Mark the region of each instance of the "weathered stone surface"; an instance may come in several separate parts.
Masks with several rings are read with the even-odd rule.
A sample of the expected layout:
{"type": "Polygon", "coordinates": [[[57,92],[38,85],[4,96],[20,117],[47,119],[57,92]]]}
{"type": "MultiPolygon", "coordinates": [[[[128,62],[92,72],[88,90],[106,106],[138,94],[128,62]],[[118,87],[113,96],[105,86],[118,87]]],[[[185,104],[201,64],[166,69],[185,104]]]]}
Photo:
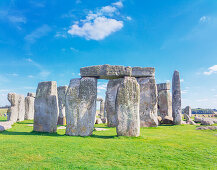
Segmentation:
{"type": "Polygon", "coordinates": [[[35,93],[29,93],[31,92],[27,93],[27,96],[34,97],[35,99],[36,95],[35,93]]]}
{"type": "Polygon", "coordinates": [[[180,125],[182,120],[182,116],[181,101],[181,96],[180,79],[179,73],[178,71],[174,71],[172,83],[172,110],[173,120],[175,125],[180,125]]]}
{"type": "Polygon", "coordinates": [[[66,118],[67,122],[66,135],[75,136],[88,136],[92,134],[94,126],[95,120],[96,110],[97,88],[97,80],[96,78],[84,77],[85,78],[77,79],[73,79],[71,80],[67,91],[66,98],[66,118]]]}
{"type": "Polygon", "coordinates": [[[30,96],[26,96],[28,97],[25,97],[25,119],[28,120],[33,120],[34,118],[34,104],[35,98],[30,96]]]}
{"type": "Polygon", "coordinates": [[[213,125],[214,123],[212,120],[208,119],[204,119],[201,121],[201,125],[213,125]]]}
{"type": "Polygon", "coordinates": [[[173,124],[173,117],[169,116],[165,116],[164,119],[163,118],[161,124],[173,124]]]}
{"type": "Polygon", "coordinates": [[[197,127],[196,130],[217,130],[217,126],[199,126],[201,127],[197,127]]]}
{"type": "Polygon", "coordinates": [[[107,123],[108,127],[116,127],[117,125],[117,120],[116,103],[116,99],[118,88],[123,80],[124,79],[112,79],[114,80],[109,80],[108,85],[107,83],[107,88],[105,102],[105,117],[107,117],[107,123]]]}
{"type": "Polygon", "coordinates": [[[113,65],[96,65],[98,66],[93,66],[85,67],[81,68],[80,71],[81,77],[94,77],[100,79],[110,79],[123,78],[125,76],[131,76],[132,74],[132,68],[130,67],[121,66],[113,65]]]}
{"type": "Polygon", "coordinates": [[[196,125],[196,123],[191,119],[189,115],[185,114],[184,115],[184,116],[186,120],[187,124],[194,125],[196,125]]]}
{"type": "Polygon", "coordinates": [[[140,89],[139,85],[134,77],[125,77],[122,81],[118,89],[116,103],[117,118],[118,122],[116,129],[118,137],[119,136],[139,136],[140,134],[140,118],[139,114],[140,94],[140,89]]]}
{"type": "Polygon", "coordinates": [[[101,98],[97,98],[97,101],[101,102],[100,103],[100,116],[101,118],[105,118],[104,111],[104,100],[101,98]]]}
{"type": "Polygon", "coordinates": [[[192,111],[190,106],[187,106],[184,110],[184,118],[187,119],[186,115],[189,115],[187,116],[192,117],[192,111]]]}
{"type": "Polygon", "coordinates": [[[25,117],[25,97],[23,95],[19,95],[18,104],[18,116],[17,121],[24,121],[25,117]]]}
{"type": "Polygon", "coordinates": [[[167,116],[171,117],[172,115],[172,99],[170,93],[170,83],[161,83],[163,84],[159,84],[157,85],[158,93],[158,115],[162,117],[163,120],[165,116],[167,116]]]}
{"type": "Polygon", "coordinates": [[[132,67],[132,76],[137,78],[144,77],[155,77],[155,68],[149,67],[132,67]]]}
{"type": "Polygon", "coordinates": [[[35,101],[34,106],[35,111],[34,118],[34,131],[44,132],[48,132],[53,133],[51,132],[56,132],[57,128],[57,119],[59,114],[58,107],[58,106],[57,85],[55,81],[49,81],[45,82],[41,82],[38,84],[35,101]]]}
{"type": "Polygon", "coordinates": [[[101,119],[100,118],[96,118],[95,124],[102,124],[103,123],[101,119]]]}
{"type": "Polygon", "coordinates": [[[66,95],[66,91],[67,93],[68,86],[60,86],[57,88],[58,94],[58,100],[59,110],[58,125],[66,125],[66,120],[65,107],[66,99],[65,101],[66,95]]]}
{"type": "Polygon", "coordinates": [[[12,128],[12,125],[16,122],[10,121],[6,121],[4,122],[0,122],[0,132],[4,131],[5,130],[12,128]]]}
{"type": "Polygon", "coordinates": [[[200,117],[194,117],[194,121],[197,123],[201,123],[204,118],[200,117]]]}
{"type": "Polygon", "coordinates": [[[140,126],[143,127],[154,127],[158,126],[157,111],[157,88],[154,77],[148,77],[146,78],[138,78],[137,80],[140,86],[140,126]]]}

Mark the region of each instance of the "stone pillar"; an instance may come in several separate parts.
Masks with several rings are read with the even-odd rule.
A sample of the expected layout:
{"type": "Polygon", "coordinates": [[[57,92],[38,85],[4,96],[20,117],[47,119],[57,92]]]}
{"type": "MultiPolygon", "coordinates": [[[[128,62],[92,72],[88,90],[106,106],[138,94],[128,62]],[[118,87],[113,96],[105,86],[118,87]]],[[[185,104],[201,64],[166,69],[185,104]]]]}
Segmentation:
{"type": "Polygon", "coordinates": [[[172,116],[172,99],[170,93],[170,83],[161,83],[163,84],[159,84],[157,85],[158,93],[158,116],[160,116],[163,120],[165,116],[173,117],[172,116]]]}
{"type": "Polygon", "coordinates": [[[143,78],[137,78],[137,80],[140,86],[140,126],[143,127],[154,127],[158,126],[157,111],[157,88],[156,84],[155,79],[154,77],[145,77],[143,78]]]}
{"type": "Polygon", "coordinates": [[[191,119],[192,115],[192,111],[190,106],[187,106],[184,110],[184,118],[187,120],[190,116],[191,119]],[[189,117],[185,116],[188,115],[189,117]]]}
{"type": "Polygon", "coordinates": [[[22,95],[17,95],[19,96],[18,103],[18,116],[17,121],[24,121],[25,117],[25,97],[22,95]]]}
{"type": "Polygon", "coordinates": [[[71,80],[67,91],[66,98],[66,121],[67,119],[66,135],[75,136],[89,136],[92,134],[95,122],[96,109],[97,89],[97,78],[84,77],[80,79],[73,79],[71,80]]]}
{"type": "Polygon", "coordinates": [[[26,98],[25,99],[25,119],[28,120],[33,120],[34,118],[34,108],[35,94],[33,93],[28,93],[26,98]]]}
{"type": "Polygon", "coordinates": [[[175,125],[180,125],[182,121],[182,117],[181,100],[181,96],[180,79],[179,73],[178,71],[174,71],[172,83],[172,109],[173,121],[175,125]]]}
{"type": "Polygon", "coordinates": [[[66,121],[65,110],[65,100],[66,94],[68,87],[69,86],[61,86],[57,88],[58,94],[59,111],[58,124],[59,125],[66,125],[66,121]]]}
{"type": "Polygon", "coordinates": [[[109,81],[107,85],[107,88],[105,102],[105,113],[104,113],[107,118],[107,121],[108,127],[116,127],[117,125],[117,119],[116,106],[115,108],[116,102],[116,97],[118,88],[123,80],[122,78],[118,79],[114,79],[110,80],[109,81]]]}
{"type": "Polygon", "coordinates": [[[57,121],[59,113],[58,112],[58,104],[57,87],[57,83],[54,81],[48,81],[46,82],[41,82],[38,84],[35,101],[34,106],[35,111],[34,118],[34,131],[44,132],[48,132],[53,133],[51,132],[56,132],[57,128],[57,121]]]}
{"type": "Polygon", "coordinates": [[[121,83],[118,89],[116,103],[117,118],[118,122],[116,130],[118,136],[139,136],[140,134],[140,118],[139,114],[140,94],[140,89],[139,85],[134,77],[124,77],[126,78],[122,79],[121,83]]]}
{"type": "Polygon", "coordinates": [[[104,101],[102,99],[100,102],[100,113],[102,116],[103,118],[104,116],[104,101]]]}
{"type": "Polygon", "coordinates": [[[11,104],[10,111],[8,114],[7,120],[10,121],[14,122],[14,123],[17,121],[18,117],[18,104],[19,96],[17,94],[13,93],[8,93],[8,100],[11,104]]]}

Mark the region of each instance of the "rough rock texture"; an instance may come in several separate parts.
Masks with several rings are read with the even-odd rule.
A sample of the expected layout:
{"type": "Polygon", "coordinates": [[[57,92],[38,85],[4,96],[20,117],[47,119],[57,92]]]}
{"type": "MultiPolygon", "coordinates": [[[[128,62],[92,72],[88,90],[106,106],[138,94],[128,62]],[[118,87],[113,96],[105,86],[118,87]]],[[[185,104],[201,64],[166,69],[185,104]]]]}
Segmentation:
{"type": "Polygon", "coordinates": [[[192,111],[190,106],[187,106],[184,110],[184,117],[186,120],[186,115],[189,115],[187,116],[192,117],[192,111]]]}
{"type": "Polygon", "coordinates": [[[217,130],[217,126],[200,126],[202,127],[197,127],[196,130],[217,130]]]}
{"type": "Polygon", "coordinates": [[[103,123],[101,119],[100,118],[96,118],[95,123],[96,124],[102,124],[103,123]]]}
{"type": "Polygon", "coordinates": [[[35,99],[36,95],[35,93],[29,93],[31,92],[27,93],[27,96],[34,97],[35,99]]]}
{"type": "Polygon", "coordinates": [[[194,121],[197,123],[201,123],[204,118],[200,117],[194,117],[194,121]]]}
{"type": "Polygon", "coordinates": [[[12,125],[16,122],[10,121],[6,121],[4,122],[0,122],[0,132],[4,131],[5,130],[12,128],[12,125]]]}
{"type": "Polygon", "coordinates": [[[25,97],[25,119],[28,120],[33,120],[34,118],[34,104],[35,98],[30,96],[26,96],[28,97],[25,97]]]}
{"type": "Polygon", "coordinates": [[[116,103],[116,107],[118,124],[116,128],[117,134],[119,136],[139,136],[140,134],[140,118],[139,114],[140,94],[140,88],[135,78],[131,77],[125,77],[122,81],[118,89],[116,103]]]}
{"type": "Polygon", "coordinates": [[[101,98],[97,98],[97,101],[101,102],[100,103],[100,116],[101,118],[105,118],[104,111],[104,100],[101,98]]]}
{"type": "Polygon", "coordinates": [[[8,117],[8,121],[16,122],[19,121],[23,121],[25,116],[25,104],[24,97],[25,96],[14,93],[8,93],[8,99],[11,104],[10,111],[8,117]]]}
{"type": "Polygon", "coordinates": [[[68,89],[68,86],[61,86],[57,88],[58,94],[58,100],[59,110],[58,125],[66,125],[66,118],[65,109],[65,105],[66,101],[65,101],[67,89],[68,89]]]}
{"type": "Polygon", "coordinates": [[[187,124],[194,125],[196,125],[196,123],[191,119],[189,115],[185,114],[184,115],[184,116],[186,120],[187,124]]]}
{"type": "Polygon", "coordinates": [[[163,84],[159,84],[157,85],[158,93],[158,116],[161,116],[163,120],[165,116],[167,116],[171,117],[172,115],[172,99],[170,93],[170,83],[161,83],[163,84]]]}
{"type": "Polygon", "coordinates": [[[58,112],[58,104],[57,89],[57,85],[55,81],[49,81],[45,82],[41,82],[38,84],[35,101],[34,106],[35,111],[34,118],[34,131],[44,132],[48,132],[53,133],[51,132],[56,132],[57,128],[57,124],[58,112]]]}
{"type": "Polygon", "coordinates": [[[132,76],[137,78],[142,77],[154,77],[155,75],[155,68],[149,67],[133,67],[132,70],[132,76]]]}
{"type": "Polygon", "coordinates": [[[178,71],[174,71],[172,83],[172,110],[173,120],[175,125],[180,125],[182,120],[182,116],[181,101],[181,96],[180,79],[179,73],[178,71]]]}
{"type": "Polygon", "coordinates": [[[212,120],[208,119],[204,119],[201,121],[201,125],[213,125],[214,123],[212,120]]]}
{"type": "Polygon", "coordinates": [[[105,117],[107,117],[107,123],[108,127],[116,127],[117,125],[117,119],[116,104],[116,100],[117,92],[118,88],[123,80],[124,79],[115,79],[113,80],[109,80],[108,85],[107,83],[107,88],[105,102],[105,117]]]}
{"type": "Polygon", "coordinates": [[[81,68],[80,71],[81,77],[94,77],[100,79],[110,79],[123,78],[125,76],[131,76],[132,74],[132,68],[130,67],[119,66],[113,65],[96,65],[98,66],[93,66],[85,67],[81,68]]]}
{"type": "Polygon", "coordinates": [[[165,116],[164,119],[163,118],[161,124],[173,124],[173,117],[169,116],[165,116]]]}
{"type": "Polygon", "coordinates": [[[138,78],[137,80],[140,86],[140,126],[143,127],[154,127],[158,126],[157,111],[157,88],[154,77],[148,77],[146,78],[138,78]]]}
{"type": "Polygon", "coordinates": [[[83,77],[85,78],[77,79],[73,79],[71,80],[67,91],[66,98],[66,118],[67,122],[66,135],[75,136],[88,136],[92,134],[95,122],[96,109],[97,89],[97,79],[95,78],[83,77]]]}

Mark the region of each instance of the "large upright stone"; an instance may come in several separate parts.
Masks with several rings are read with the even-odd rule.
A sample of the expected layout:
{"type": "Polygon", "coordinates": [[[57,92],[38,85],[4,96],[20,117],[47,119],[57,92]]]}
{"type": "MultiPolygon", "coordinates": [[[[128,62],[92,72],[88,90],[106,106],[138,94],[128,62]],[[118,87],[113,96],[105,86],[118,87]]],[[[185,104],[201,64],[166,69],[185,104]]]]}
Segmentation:
{"type": "Polygon", "coordinates": [[[140,93],[140,89],[139,85],[134,77],[125,77],[122,81],[118,89],[116,103],[117,118],[118,122],[116,130],[118,136],[139,136],[140,134],[140,118],[139,113],[140,93]]]}
{"type": "Polygon", "coordinates": [[[44,132],[48,132],[53,133],[51,132],[56,132],[57,128],[57,124],[58,112],[58,104],[57,89],[57,85],[55,81],[49,81],[45,82],[41,82],[38,84],[35,101],[34,106],[35,111],[34,118],[34,131],[44,132]]]}
{"type": "Polygon", "coordinates": [[[156,84],[155,79],[154,77],[148,77],[146,78],[138,78],[137,80],[140,86],[140,126],[143,127],[154,127],[158,126],[157,111],[157,88],[156,84]]]}
{"type": "Polygon", "coordinates": [[[73,79],[71,80],[67,91],[66,98],[66,121],[67,119],[66,135],[75,136],[88,136],[92,134],[95,122],[96,109],[97,89],[97,80],[96,78],[84,77],[85,78],[77,79],[73,79]]]}
{"type": "Polygon", "coordinates": [[[19,95],[18,104],[18,116],[17,121],[24,121],[25,117],[25,97],[23,95],[19,95]]]}
{"type": "Polygon", "coordinates": [[[137,78],[144,77],[154,77],[155,75],[155,68],[149,67],[132,67],[132,76],[137,78]]]}
{"type": "Polygon", "coordinates": [[[116,100],[117,92],[118,88],[123,80],[124,79],[112,79],[114,80],[109,80],[108,85],[107,83],[107,88],[105,102],[105,116],[107,117],[107,121],[108,127],[116,127],[117,125],[117,119],[116,104],[116,100]]]}
{"type": "Polygon", "coordinates": [[[158,116],[160,116],[163,120],[165,116],[173,117],[172,116],[172,99],[170,93],[170,83],[161,83],[163,84],[159,84],[157,85],[158,93],[158,116]]]}
{"type": "Polygon", "coordinates": [[[97,101],[101,102],[100,103],[100,112],[101,118],[102,116],[105,117],[104,114],[104,100],[101,98],[97,98],[97,101]]]}
{"type": "Polygon", "coordinates": [[[60,86],[56,89],[58,90],[58,94],[59,110],[58,125],[66,125],[66,121],[65,108],[65,103],[66,103],[65,99],[68,86],[60,86]]]}
{"type": "Polygon", "coordinates": [[[181,100],[181,96],[180,79],[179,73],[178,71],[174,71],[172,83],[172,110],[173,120],[174,124],[179,125],[180,125],[182,121],[182,117],[181,100]]]}
{"type": "Polygon", "coordinates": [[[18,104],[19,96],[15,93],[8,93],[8,100],[11,104],[10,110],[8,116],[7,120],[10,121],[14,122],[14,123],[17,121],[18,117],[18,104]]]}
{"type": "Polygon", "coordinates": [[[186,106],[184,110],[184,118],[187,119],[189,118],[185,115],[188,115],[191,119],[192,115],[192,111],[190,106],[186,106]]]}
{"type": "Polygon", "coordinates": [[[29,93],[28,93],[26,98],[25,96],[25,119],[28,120],[33,120],[34,118],[34,104],[35,98],[34,96],[36,95],[31,95],[34,93],[29,93]]]}
{"type": "Polygon", "coordinates": [[[132,72],[132,68],[130,67],[121,66],[109,65],[96,65],[98,66],[93,66],[85,67],[81,68],[80,71],[81,77],[94,77],[100,79],[112,79],[123,78],[125,76],[131,76],[132,72]]]}

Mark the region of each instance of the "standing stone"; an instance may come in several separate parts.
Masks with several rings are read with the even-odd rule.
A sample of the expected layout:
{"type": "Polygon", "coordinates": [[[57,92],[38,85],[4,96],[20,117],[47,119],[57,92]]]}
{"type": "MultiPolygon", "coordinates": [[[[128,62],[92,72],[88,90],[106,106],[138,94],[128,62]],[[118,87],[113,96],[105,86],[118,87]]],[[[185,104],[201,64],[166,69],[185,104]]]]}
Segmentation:
{"type": "Polygon", "coordinates": [[[28,93],[26,98],[25,99],[25,119],[28,120],[33,120],[34,118],[34,105],[35,97],[32,97],[36,95],[31,95],[34,93],[28,93]]]}
{"type": "Polygon", "coordinates": [[[80,79],[72,79],[70,82],[66,95],[66,121],[67,119],[66,135],[75,136],[88,136],[92,134],[95,122],[96,109],[97,89],[97,78],[84,77],[80,79]]]}
{"type": "Polygon", "coordinates": [[[102,99],[100,102],[100,112],[101,116],[105,117],[104,116],[104,101],[102,99]]]}
{"type": "Polygon", "coordinates": [[[53,133],[51,132],[56,132],[57,128],[58,110],[58,104],[57,89],[57,85],[55,81],[48,81],[46,82],[41,82],[38,84],[35,101],[34,106],[35,111],[34,118],[34,131],[44,132],[48,132],[53,133]]]}
{"type": "Polygon", "coordinates": [[[139,85],[134,77],[125,77],[122,81],[118,89],[116,103],[117,116],[118,124],[116,129],[118,137],[119,136],[139,136],[140,134],[140,118],[139,114],[140,94],[140,89],[139,85]]]}
{"type": "Polygon", "coordinates": [[[137,80],[140,86],[140,126],[143,127],[154,127],[158,126],[157,109],[157,88],[156,84],[155,79],[154,77],[148,77],[146,78],[138,78],[137,80]]]}
{"type": "Polygon", "coordinates": [[[187,121],[188,117],[185,115],[188,115],[191,119],[192,115],[192,111],[190,106],[187,106],[184,110],[184,117],[187,121]]]}
{"type": "Polygon", "coordinates": [[[158,116],[160,116],[163,120],[165,116],[173,117],[172,116],[172,99],[170,93],[170,83],[161,83],[163,84],[159,84],[157,85],[158,93],[158,116]]]}
{"type": "Polygon", "coordinates": [[[18,103],[18,116],[17,121],[24,121],[25,117],[25,97],[22,95],[17,95],[19,96],[18,103]]]}
{"type": "Polygon", "coordinates": [[[124,79],[112,79],[114,80],[109,80],[108,85],[107,83],[107,88],[105,102],[105,117],[107,117],[107,123],[108,127],[116,127],[117,125],[117,120],[116,103],[116,99],[118,88],[123,80],[124,79]]]}
{"type": "Polygon", "coordinates": [[[65,110],[65,101],[66,103],[65,99],[68,86],[61,86],[57,88],[58,92],[58,96],[59,108],[59,114],[58,121],[58,125],[66,125],[66,121],[65,110]]]}
{"type": "Polygon", "coordinates": [[[11,104],[11,106],[9,110],[10,110],[8,114],[8,116],[7,120],[10,121],[14,122],[15,123],[17,121],[18,117],[18,104],[19,96],[17,94],[13,93],[8,93],[8,100],[11,104]]]}
{"type": "Polygon", "coordinates": [[[181,96],[180,79],[179,73],[178,71],[174,71],[172,83],[172,110],[173,120],[175,125],[180,125],[182,121],[182,117],[181,100],[181,96]]]}

